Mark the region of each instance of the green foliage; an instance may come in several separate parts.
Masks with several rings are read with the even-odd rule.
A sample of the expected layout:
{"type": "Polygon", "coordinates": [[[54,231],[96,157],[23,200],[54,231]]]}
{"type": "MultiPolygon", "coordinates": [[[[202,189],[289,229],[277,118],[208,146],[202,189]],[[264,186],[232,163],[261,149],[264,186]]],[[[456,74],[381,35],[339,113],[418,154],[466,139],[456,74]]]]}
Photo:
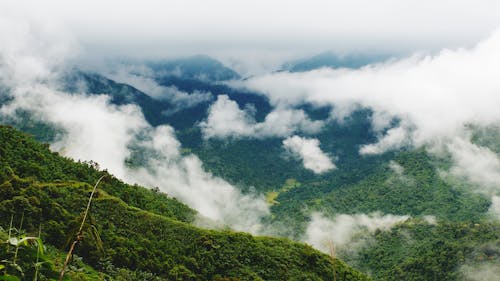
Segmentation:
{"type": "MultiPolygon", "coordinates": [[[[283,239],[251,236],[247,234],[228,231],[216,231],[200,229],[180,220],[189,216],[175,210],[190,211],[187,207],[165,196],[138,186],[131,186],[112,178],[97,189],[90,213],[89,222],[97,231],[103,243],[104,254],[100,254],[98,240],[90,236],[93,232],[84,235],[75,252],[87,264],[118,280],[132,280],[136,278],[148,280],[267,280],[330,280],[333,275],[332,263],[329,257],[305,245],[283,239]]],[[[7,127],[0,127],[0,137],[5,145],[0,148],[0,192],[2,200],[0,204],[0,225],[7,226],[13,213],[17,215],[13,225],[20,224],[18,214],[24,213],[23,226],[27,233],[36,233],[41,223],[41,239],[52,246],[63,247],[72,230],[80,224],[80,217],[92,188],[93,179],[105,172],[96,171],[91,163],[76,163],[48,151],[47,147],[38,144],[17,131],[7,127]]],[[[345,276],[345,280],[368,280],[366,276],[337,261],[335,268],[338,276],[345,276]]],[[[74,280],[92,280],[84,269],[74,268],[67,275],[74,280]]],[[[64,254],[59,252],[56,266],[60,268],[64,254]]]]}
{"type": "Polygon", "coordinates": [[[439,174],[433,159],[423,149],[398,153],[391,164],[401,167],[401,172],[393,171],[388,164],[381,166],[370,174],[364,179],[354,184],[335,189],[316,203],[315,207],[332,214],[337,213],[366,213],[376,211],[395,214],[416,216],[427,215],[434,215],[441,219],[456,221],[478,221],[483,218],[490,205],[490,201],[482,195],[473,193],[467,188],[451,184],[443,179],[439,174]]]}
{"type": "MultiPolygon", "coordinates": [[[[23,134],[18,132],[7,126],[0,126],[0,141],[3,145],[0,148],[0,180],[13,173],[21,177],[31,177],[35,178],[39,181],[50,182],[77,181],[89,184],[93,184],[103,175],[108,173],[105,171],[97,171],[98,164],[94,162],[80,162],[76,163],[70,159],[62,157],[57,153],[48,151],[48,145],[39,143],[23,134]]],[[[171,198],[155,189],[150,190],[134,185],[128,185],[110,175],[102,185],[103,190],[113,194],[132,206],[187,222],[192,221],[195,214],[195,211],[176,200],[171,198]]]]}
{"type": "Polygon", "coordinates": [[[361,268],[372,271],[375,280],[457,280],[460,276],[460,267],[470,263],[478,265],[485,261],[500,264],[500,224],[491,222],[475,223],[441,223],[437,225],[430,225],[420,220],[413,220],[397,226],[388,232],[378,232],[373,238],[374,240],[369,247],[366,247],[359,252],[357,258],[351,261],[358,264],[361,268]]]}
{"type": "Polygon", "coordinates": [[[27,236],[24,232],[21,227],[16,228],[11,225],[7,230],[0,229],[0,280],[47,280],[47,278],[53,278],[57,276],[53,263],[45,253],[45,246],[41,238],[37,237],[27,236]]]}
{"type": "MultiPolygon", "coordinates": [[[[338,169],[324,174],[318,175],[304,168],[301,161],[285,153],[281,138],[250,139],[246,138],[213,139],[203,140],[200,129],[196,126],[178,131],[178,137],[184,147],[187,147],[201,159],[206,169],[219,176],[239,186],[247,187],[251,186],[260,191],[265,192],[279,189],[287,179],[294,178],[301,182],[314,182],[326,180],[337,186],[359,180],[380,164],[389,159],[390,155],[385,155],[377,157],[363,158],[358,153],[359,146],[377,140],[370,128],[370,112],[366,110],[359,110],[341,122],[330,121],[316,137],[320,140],[322,150],[338,158],[335,162],[338,169]]],[[[315,109],[305,108],[314,120],[327,118],[330,108],[315,109]]],[[[324,186],[327,190],[320,190],[316,188],[302,195],[306,197],[297,198],[296,203],[317,195],[316,191],[323,193],[332,190],[331,186],[324,186]]],[[[264,111],[260,105],[259,110],[264,111]]]]}

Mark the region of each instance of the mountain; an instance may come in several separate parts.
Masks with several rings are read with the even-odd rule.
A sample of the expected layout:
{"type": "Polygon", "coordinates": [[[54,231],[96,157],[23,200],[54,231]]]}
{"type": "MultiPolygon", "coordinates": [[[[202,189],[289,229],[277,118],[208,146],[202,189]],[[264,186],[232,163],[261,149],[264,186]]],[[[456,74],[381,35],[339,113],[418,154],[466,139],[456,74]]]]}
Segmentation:
{"type": "Polygon", "coordinates": [[[174,101],[167,99],[157,99],[125,83],[118,83],[98,73],[92,73],[75,70],[63,76],[61,83],[62,85],[62,90],[69,92],[76,93],[103,94],[109,95],[112,103],[117,105],[132,104],[138,105],[141,109],[146,119],[151,125],[156,126],[162,124],[169,124],[177,129],[184,129],[191,128],[205,118],[208,108],[217,96],[223,94],[228,96],[242,107],[252,104],[260,109],[255,118],[262,119],[270,110],[270,105],[265,97],[248,92],[231,88],[223,84],[194,78],[189,75],[180,77],[174,76],[158,76],[154,78],[160,86],[169,87],[174,87],[179,90],[184,92],[188,95],[196,91],[210,93],[214,98],[205,100],[190,107],[181,108],[179,111],[177,105],[174,101]]]}
{"type": "MultiPolygon", "coordinates": [[[[58,249],[67,247],[66,241],[78,223],[93,184],[102,175],[106,176],[93,201],[89,219],[89,229],[95,229],[99,234],[99,239],[85,231],[82,241],[74,252],[84,261],[83,267],[70,269],[67,276],[73,280],[94,280],[96,271],[119,280],[133,280],[146,276],[148,280],[321,280],[333,279],[333,269],[339,280],[369,280],[366,276],[348,267],[340,259],[335,261],[306,245],[281,238],[253,237],[249,234],[226,231],[204,230],[191,225],[195,211],[167,195],[135,185],[131,186],[122,182],[106,172],[95,169],[95,163],[77,163],[48,150],[46,146],[9,127],[1,126],[0,131],[0,188],[1,195],[0,212],[1,237],[5,238],[10,219],[20,232],[36,236],[39,230],[43,241],[52,247],[52,252],[42,256],[46,263],[40,272],[49,278],[54,278],[62,263],[54,257],[64,255],[58,249]],[[101,239],[103,248],[99,248],[101,239]]],[[[27,260],[30,256],[29,248],[21,248],[27,260]]],[[[25,276],[33,276],[33,270],[26,268],[25,276]]],[[[0,268],[1,271],[12,273],[9,268],[0,268]]],[[[10,257],[11,252],[7,250],[3,257],[10,257]]]]}
{"type": "Polygon", "coordinates": [[[158,61],[153,61],[148,64],[154,72],[157,79],[163,79],[169,77],[180,77],[205,81],[222,81],[226,80],[239,79],[240,77],[236,72],[216,60],[204,55],[199,55],[190,57],[170,60],[158,61]]]}
{"type": "Polygon", "coordinates": [[[354,68],[352,69],[360,68],[369,64],[381,62],[390,58],[386,55],[379,55],[351,54],[342,56],[338,55],[333,52],[325,52],[320,54],[307,58],[289,62],[284,64],[280,69],[292,72],[303,72],[325,67],[334,68],[354,68]]]}

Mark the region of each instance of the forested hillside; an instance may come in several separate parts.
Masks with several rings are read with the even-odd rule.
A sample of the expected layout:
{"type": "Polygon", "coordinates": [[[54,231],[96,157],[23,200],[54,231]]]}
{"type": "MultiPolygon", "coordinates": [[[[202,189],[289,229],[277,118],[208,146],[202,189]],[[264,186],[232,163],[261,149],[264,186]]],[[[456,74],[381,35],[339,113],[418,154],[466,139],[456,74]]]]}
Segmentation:
{"type": "Polygon", "coordinates": [[[16,247],[7,248],[4,242],[1,249],[5,258],[0,269],[3,274],[22,276],[28,280],[37,274],[41,280],[55,278],[62,264],[62,258],[78,226],[92,187],[99,176],[107,175],[96,194],[84,231],[83,240],[76,248],[74,260],[66,277],[72,280],[115,279],[120,280],[331,280],[335,272],[337,280],[368,280],[366,276],[352,269],[339,260],[334,260],[308,246],[282,238],[254,237],[248,234],[225,231],[204,230],[190,225],[195,212],[187,206],[156,191],[126,184],[104,171],[98,171],[93,163],[76,163],[49,150],[46,146],[9,127],[1,126],[0,131],[0,165],[0,192],[2,200],[0,204],[1,241],[6,241],[7,233],[40,237],[48,249],[41,255],[36,253],[36,246],[16,247]],[[43,261],[43,265],[35,266],[37,261],[43,261]]]}

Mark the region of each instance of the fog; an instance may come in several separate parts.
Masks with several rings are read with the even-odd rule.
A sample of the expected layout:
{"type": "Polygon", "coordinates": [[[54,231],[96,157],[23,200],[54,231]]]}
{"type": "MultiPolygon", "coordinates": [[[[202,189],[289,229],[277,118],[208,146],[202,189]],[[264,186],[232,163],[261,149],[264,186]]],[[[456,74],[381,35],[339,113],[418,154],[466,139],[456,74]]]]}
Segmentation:
{"type": "Polygon", "coordinates": [[[40,19],[44,21],[55,20],[77,38],[88,57],[101,58],[132,56],[140,58],[185,56],[202,53],[216,57],[246,76],[275,69],[285,61],[329,50],[339,54],[364,53],[408,54],[418,51],[436,51],[445,47],[469,46],[488,35],[493,29],[500,25],[500,2],[493,0],[423,1],[412,0],[404,1],[393,0],[369,1],[364,0],[262,1],[238,1],[220,0],[210,1],[186,0],[104,1],[73,1],[51,0],[42,2],[26,0],[4,0],[0,6],[0,10],[7,14],[40,19]]]}

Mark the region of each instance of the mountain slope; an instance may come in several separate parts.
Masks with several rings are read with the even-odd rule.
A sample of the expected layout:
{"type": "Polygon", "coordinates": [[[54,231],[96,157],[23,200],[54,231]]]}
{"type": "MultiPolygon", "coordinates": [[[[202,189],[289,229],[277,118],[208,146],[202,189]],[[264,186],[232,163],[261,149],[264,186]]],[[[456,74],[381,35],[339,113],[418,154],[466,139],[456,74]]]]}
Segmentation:
{"type": "MultiPolygon", "coordinates": [[[[125,268],[132,271],[148,272],[154,276],[170,280],[236,280],[325,280],[333,278],[333,265],[339,280],[367,280],[367,277],[351,269],[337,259],[334,266],[329,257],[305,245],[283,239],[251,236],[247,234],[228,231],[216,231],[200,229],[178,219],[188,221],[194,212],[181,203],[138,186],[130,186],[110,176],[99,189],[91,210],[89,223],[97,229],[104,244],[104,253],[99,253],[97,241],[89,234],[84,234],[84,239],[75,252],[87,263],[107,274],[117,273],[106,268],[125,268]]],[[[87,163],[76,163],[51,152],[44,146],[9,127],[1,126],[0,138],[3,145],[0,149],[0,190],[2,200],[0,204],[0,224],[6,228],[13,213],[15,226],[23,219],[23,229],[29,233],[35,233],[41,223],[43,241],[61,248],[72,230],[78,223],[78,217],[83,209],[95,178],[106,173],[97,171],[87,163]]]]}
{"type": "Polygon", "coordinates": [[[240,78],[238,74],[218,61],[208,56],[202,55],[195,56],[170,60],[150,62],[148,65],[155,71],[155,77],[159,79],[171,76],[210,81],[221,81],[225,80],[238,79],[240,78]]]}

